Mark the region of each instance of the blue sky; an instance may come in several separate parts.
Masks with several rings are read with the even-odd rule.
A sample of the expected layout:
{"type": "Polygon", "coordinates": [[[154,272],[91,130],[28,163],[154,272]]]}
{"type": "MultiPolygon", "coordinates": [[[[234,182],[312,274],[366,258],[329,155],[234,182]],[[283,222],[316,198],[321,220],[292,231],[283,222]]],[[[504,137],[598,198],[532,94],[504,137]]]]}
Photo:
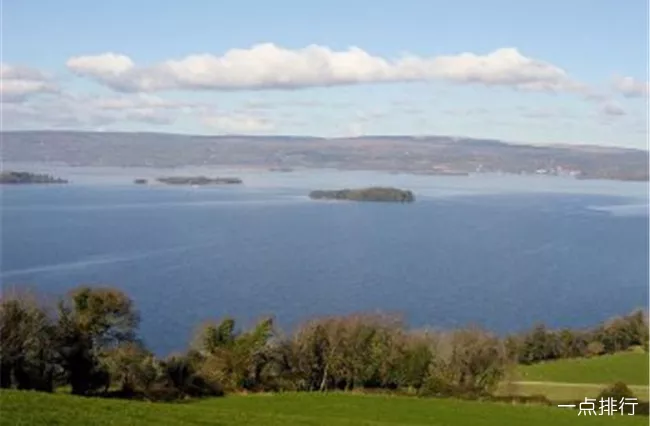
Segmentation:
{"type": "Polygon", "coordinates": [[[238,133],[343,136],[366,134],[440,134],[474,136],[535,143],[588,143],[647,148],[648,12],[646,0],[583,0],[531,2],[462,0],[450,1],[210,1],[164,2],[144,0],[103,2],[22,0],[4,2],[2,29],[3,125],[5,129],[48,128],[182,132],[207,134],[238,133]]]}

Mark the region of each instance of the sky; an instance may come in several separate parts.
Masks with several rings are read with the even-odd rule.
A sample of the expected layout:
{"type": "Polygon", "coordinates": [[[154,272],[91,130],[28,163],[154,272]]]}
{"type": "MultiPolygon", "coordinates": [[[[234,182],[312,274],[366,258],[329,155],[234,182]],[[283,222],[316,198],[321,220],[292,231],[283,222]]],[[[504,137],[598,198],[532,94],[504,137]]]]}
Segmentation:
{"type": "Polygon", "coordinates": [[[442,135],[479,137],[537,144],[594,144],[648,149],[648,0],[554,0],[517,2],[512,0],[453,0],[348,1],[240,0],[168,2],[144,0],[94,2],[77,0],[2,0],[1,105],[3,130],[62,129],[105,131],[145,131],[200,134],[242,134],[305,135],[331,137],[370,135],[442,135]]]}

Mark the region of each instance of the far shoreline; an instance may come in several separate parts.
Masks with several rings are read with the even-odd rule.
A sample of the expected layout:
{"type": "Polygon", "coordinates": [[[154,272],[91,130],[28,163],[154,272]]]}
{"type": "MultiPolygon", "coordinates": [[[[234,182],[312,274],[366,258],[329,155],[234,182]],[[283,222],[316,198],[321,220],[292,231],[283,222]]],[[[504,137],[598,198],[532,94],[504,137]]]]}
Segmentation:
{"type": "MultiPolygon", "coordinates": [[[[58,163],[4,162],[3,169],[52,174],[69,181],[66,187],[82,185],[115,185],[145,188],[152,187],[172,187],[154,181],[161,176],[205,175],[210,176],[236,176],[242,179],[246,188],[256,188],[279,187],[300,189],[307,192],[324,185],[334,187],[384,186],[407,187],[420,194],[420,188],[440,188],[445,190],[466,192],[470,195],[479,194],[525,193],[535,194],[544,193],[599,195],[621,197],[647,201],[650,182],[603,179],[578,179],[574,177],[537,174],[471,173],[465,175],[421,174],[408,171],[326,168],[297,168],[289,172],[276,172],[260,166],[191,166],[162,168],[147,166],[92,166],[70,165],[58,163]],[[137,185],[132,182],[137,179],[147,179],[147,185],[137,185]]],[[[216,185],[223,189],[234,185],[216,185]]]]}

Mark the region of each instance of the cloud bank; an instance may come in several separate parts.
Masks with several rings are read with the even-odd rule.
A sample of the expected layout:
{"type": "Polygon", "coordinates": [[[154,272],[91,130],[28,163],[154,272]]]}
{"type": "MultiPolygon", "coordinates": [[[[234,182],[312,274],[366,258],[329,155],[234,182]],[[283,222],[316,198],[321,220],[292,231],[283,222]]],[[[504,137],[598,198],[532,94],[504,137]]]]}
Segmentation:
{"type": "Polygon", "coordinates": [[[232,49],[219,56],[208,54],[193,55],[148,66],[139,66],[128,56],[116,53],[71,57],[66,64],[69,70],[80,76],[86,77],[115,90],[125,92],[150,92],[170,90],[238,90],[291,89],[391,82],[415,82],[441,80],[464,84],[478,84],[488,86],[507,86],[522,90],[558,92],[562,91],[584,93],[587,87],[570,78],[563,69],[544,61],[527,57],[514,48],[502,48],[484,55],[470,53],[426,58],[414,55],[405,55],[393,60],[373,55],[355,46],[343,51],[335,51],[327,47],[314,45],[294,50],[283,48],[271,43],[253,45],[250,49],[232,49]]]}
{"type": "Polygon", "coordinates": [[[20,66],[15,66],[4,63],[0,65],[0,94],[3,102],[22,102],[31,96],[46,93],[56,93],[58,89],[57,85],[47,76],[41,72],[32,68],[20,66]]]}

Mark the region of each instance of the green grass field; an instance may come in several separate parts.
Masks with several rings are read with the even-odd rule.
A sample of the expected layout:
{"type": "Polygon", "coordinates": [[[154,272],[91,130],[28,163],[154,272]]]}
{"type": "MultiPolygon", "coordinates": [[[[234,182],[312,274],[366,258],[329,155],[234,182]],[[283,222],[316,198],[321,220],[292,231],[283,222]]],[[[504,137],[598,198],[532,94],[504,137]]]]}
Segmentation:
{"type": "Polygon", "coordinates": [[[626,352],[592,358],[569,359],[518,367],[517,376],[517,381],[546,381],[570,383],[610,384],[620,380],[629,385],[639,385],[648,386],[649,363],[650,359],[648,353],[638,352],[626,352]]]}
{"type": "Polygon", "coordinates": [[[596,397],[603,388],[617,381],[624,381],[640,400],[648,401],[649,397],[648,376],[648,364],[650,359],[647,353],[639,352],[627,352],[593,358],[568,359],[526,366],[518,366],[513,376],[499,387],[497,393],[503,395],[543,395],[552,401],[559,401],[582,400],[586,397],[596,397]]]}
{"type": "Polygon", "coordinates": [[[473,426],[494,425],[560,426],[581,424],[590,425],[647,425],[647,416],[578,416],[577,411],[555,407],[512,405],[507,404],[375,395],[290,393],[269,395],[230,396],[181,404],[168,404],[75,397],[69,395],[14,391],[0,391],[0,425],[66,426],[141,425],[161,426],[218,425],[261,425],[265,426],[318,425],[336,426],[341,425],[411,425],[434,426],[469,425],[473,426]]]}
{"type": "MultiPolygon", "coordinates": [[[[497,390],[497,395],[519,395],[524,396],[543,395],[551,401],[556,403],[570,401],[582,401],[586,397],[593,398],[597,397],[605,386],[598,384],[577,384],[550,382],[514,382],[516,383],[502,384],[497,390]]],[[[640,401],[649,401],[648,386],[628,386],[640,401]]]]}

